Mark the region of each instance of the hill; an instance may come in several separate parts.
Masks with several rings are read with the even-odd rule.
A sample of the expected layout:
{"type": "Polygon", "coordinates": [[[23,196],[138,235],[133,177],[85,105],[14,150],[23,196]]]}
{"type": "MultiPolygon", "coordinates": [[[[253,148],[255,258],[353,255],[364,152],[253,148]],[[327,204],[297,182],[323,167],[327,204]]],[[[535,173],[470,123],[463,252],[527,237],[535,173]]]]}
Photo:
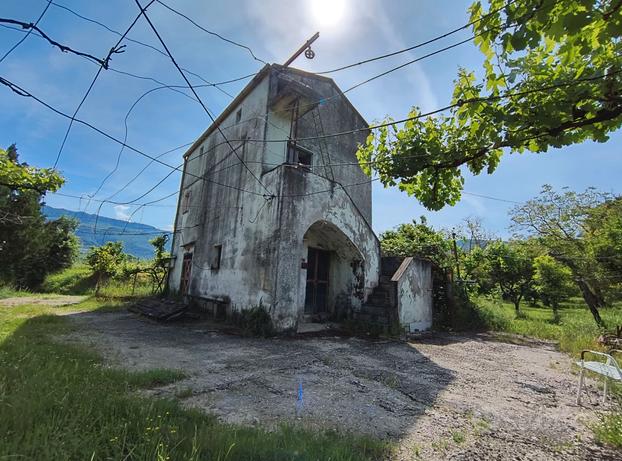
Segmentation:
{"type": "Polygon", "coordinates": [[[42,212],[50,220],[56,219],[62,216],[68,216],[77,219],[79,223],[76,233],[82,243],[82,252],[86,252],[91,246],[98,246],[108,241],[119,241],[123,242],[124,251],[129,254],[142,259],[150,259],[153,255],[153,247],[148,243],[151,238],[166,232],[153,226],[138,223],[134,223],[102,216],[98,217],[94,214],[80,212],[47,206],[44,206],[42,212]],[[95,224],[97,220],[97,225],[95,234],[95,224]]]}

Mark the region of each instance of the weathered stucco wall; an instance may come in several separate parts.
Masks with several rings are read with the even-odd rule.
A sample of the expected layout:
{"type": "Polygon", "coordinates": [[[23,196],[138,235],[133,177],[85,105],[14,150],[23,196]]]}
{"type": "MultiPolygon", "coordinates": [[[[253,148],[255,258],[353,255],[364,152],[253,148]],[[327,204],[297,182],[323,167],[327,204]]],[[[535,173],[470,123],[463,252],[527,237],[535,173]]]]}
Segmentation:
{"type": "Polygon", "coordinates": [[[400,325],[411,332],[428,330],[432,327],[432,279],[431,264],[426,261],[414,258],[406,258],[394,278],[397,283],[397,292],[398,314],[400,325]]]}
{"type": "MultiPolygon", "coordinates": [[[[189,295],[200,298],[228,300],[233,307],[246,308],[261,302],[270,304],[272,300],[272,264],[275,248],[272,242],[276,219],[275,204],[266,200],[263,195],[267,193],[259,183],[241,163],[218,131],[214,131],[187,156],[181,194],[181,200],[176,223],[176,233],[173,251],[176,260],[170,279],[170,287],[179,290],[184,246],[193,245],[193,263],[189,295]],[[217,244],[222,246],[220,268],[214,268],[217,244]],[[184,193],[191,192],[190,208],[185,212],[183,208],[184,193]]],[[[262,140],[265,132],[268,78],[265,78],[222,123],[222,131],[255,176],[260,177],[264,146],[261,142],[247,141],[243,139],[262,140]],[[241,108],[240,121],[235,121],[241,108]]],[[[277,192],[278,184],[271,183],[269,177],[261,180],[270,191],[277,192]]]]}
{"type": "Polygon", "coordinates": [[[366,132],[307,142],[306,148],[314,152],[312,169],[304,169],[287,163],[287,141],[291,133],[292,111],[282,110],[291,95],[279,94],[285,73],[308,98],[316,98],[314,106],[322,121],[322,129],[308,110],[298,121],[298,137],[314,137],[364,126],[365,122],[345,99],[332,97],[340,93],[330,80],[320,77],[312,78],[299,71],[289,70],[284,73],[278,65],[261,72],[251,88],[220,116],[220,127],[248,168],[243,165],[218,130],[210,128],[186,155],[172,249],[173,263],[169,277],[169,287],[173,292],[180,289],[184,253],[192,252],[193,260],[188,295],[197,300],[223,302],[230,310],[250,308],[261,303],[269,309],[277,327],[282,330],[295,328],[304,310],[306,273],[301,265],[313,238],[322,237],[311,245],[325,245],[332,252],[330,269],[333,276],[329,294],[330,306],[359,306],[378,282],[380,250],[378,241],[371,228],[371,184],[356,163],[356,143],[365,141],[366,132]],[[329,237],[321,233],[305,233],[317,222],[328,222],[337,232],[329,237]],[[215,260],[219,246],[222,250],[219,268],[215,260]],[[349,164],[331,169],[330,163],[349,164]],[[361,184],[344,189],[340,185],[361,184]],[[191,196],[187,207],[185,195],[191,196]],[[256,178],[266,186],[267,192],[256,178]]]}
{"type": "MultiPolygon", "coordinates": [[[[278,261],[275,310],[276,318],[284,328],[293,328],[303,315],[306,280],[306,271],[301,266],[301,261],[307,257],[308,243],[303,241],[303,237],[311,226],[319,222],[325,222],[340,231],[356,248],[362,259],[362,269],[357,276],[362,279],[362,285],[359,290],[354,290],[348,301],[354,309],[359,307],[376,285],[379,277],[380,261],[380,246],[378,240],[366,221],[356,209],[349,196],[339,187],[327,179],[304,170],[287,166],[279,167],[282,178],[282,198],[279,203],[281,222],[289,222],[288,226],[281,226],[279,237],[280,255],[288,255],[288,257],[279,257],[278,261]],[[307,196],[301,198],[301,193],[307,196]]],[[[323,242],[327,249],[331,250],[329,242],[323,242]]],[[[340,293],[334,293],[335,298],[340,293]]]]}

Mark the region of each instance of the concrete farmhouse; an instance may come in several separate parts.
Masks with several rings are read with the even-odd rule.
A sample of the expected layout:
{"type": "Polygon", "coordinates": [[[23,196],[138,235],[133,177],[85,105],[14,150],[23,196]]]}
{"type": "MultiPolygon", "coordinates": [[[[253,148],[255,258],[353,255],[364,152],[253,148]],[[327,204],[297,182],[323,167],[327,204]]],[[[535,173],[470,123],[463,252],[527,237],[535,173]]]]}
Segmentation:
{"type": "Polygon", "coordinates": [[[379,242],[371,227],[372,215],[371,183],[358,164],[356,157],[357,146],[368,136],[368,124],[337,86],[332,79],[275,64],[265,66],[186,152],[172,247],[169,289],[218,315],[230,315],[235,311],[261,305],[269,312],[278,330],[294,331],[306,322],[355,318],[378,323],[398,322],[407,332],[430,328],[432,319],[431,267],[427,262],[411,258],[382,258],[379,242]]]}

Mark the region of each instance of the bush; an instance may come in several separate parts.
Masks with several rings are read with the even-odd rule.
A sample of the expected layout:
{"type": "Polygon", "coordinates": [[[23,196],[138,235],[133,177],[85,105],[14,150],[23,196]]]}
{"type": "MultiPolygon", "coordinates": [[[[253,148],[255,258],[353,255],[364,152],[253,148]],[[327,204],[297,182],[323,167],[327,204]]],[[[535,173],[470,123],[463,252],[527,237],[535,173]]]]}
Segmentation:
{"type": "Polygon", "coordinates": [[[261,303],[260,304],[249,309],[242,310],[233,314],[233,322],[241,328],[243,334],[246,336],[269,337],[275,335],[275,329],[270,314],[261,303]]]}

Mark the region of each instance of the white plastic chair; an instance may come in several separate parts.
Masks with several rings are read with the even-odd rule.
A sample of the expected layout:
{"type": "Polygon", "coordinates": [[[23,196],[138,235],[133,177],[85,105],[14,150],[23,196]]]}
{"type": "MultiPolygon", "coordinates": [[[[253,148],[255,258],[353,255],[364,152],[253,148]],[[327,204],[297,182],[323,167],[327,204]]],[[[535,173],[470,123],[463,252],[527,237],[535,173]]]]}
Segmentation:
{"type": "Polygon", "coordinates": [[[603,404],[606,402],[608,381],[610,379],[617,381],[622,381],[622,371],[614,358],[611,354],[614,352],[622,352],[619,350],[611,350],[610,353],[606,353],[589,350],[583,350],[581,353],[581,360],[576,362],[581,369],[577,398],[577,404],[581,405],[581,396],[584,384],[585,369],[603,376],[604,381],[603,404]],[[606,360],[603,361],[585,361],[585,355],[587,354],[595,355],[606,360]]]}

